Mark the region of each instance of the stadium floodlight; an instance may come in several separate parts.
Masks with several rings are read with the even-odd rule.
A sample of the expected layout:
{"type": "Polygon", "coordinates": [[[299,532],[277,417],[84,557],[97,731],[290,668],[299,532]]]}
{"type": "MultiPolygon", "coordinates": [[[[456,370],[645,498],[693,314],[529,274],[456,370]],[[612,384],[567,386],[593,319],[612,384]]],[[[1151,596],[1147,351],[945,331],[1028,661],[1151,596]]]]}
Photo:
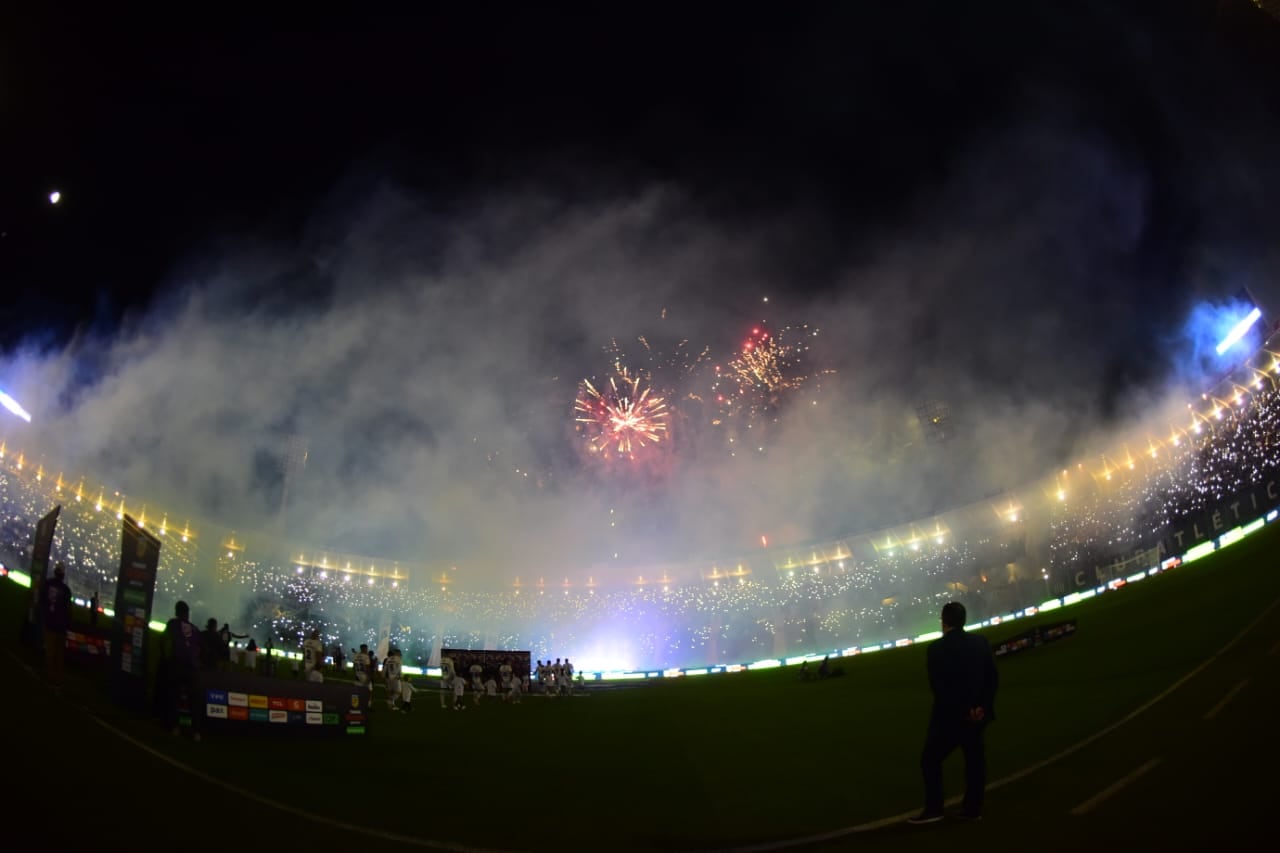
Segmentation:
{"type": "Polygon", "coordinates": [[[1218,343],[1216,348],[1217,354],[1221,356],[1244,336],[1261,317],[1261,310],[1255,306],[1252,311],[1236,324],[1222,341],[1218,343]]]}
{"type": "Polygon", "coordinates": [[[0,405],[2,405],[12,413],[30,424],[32,417],[18,402],[5,392],[0,391],[0,405]]]}

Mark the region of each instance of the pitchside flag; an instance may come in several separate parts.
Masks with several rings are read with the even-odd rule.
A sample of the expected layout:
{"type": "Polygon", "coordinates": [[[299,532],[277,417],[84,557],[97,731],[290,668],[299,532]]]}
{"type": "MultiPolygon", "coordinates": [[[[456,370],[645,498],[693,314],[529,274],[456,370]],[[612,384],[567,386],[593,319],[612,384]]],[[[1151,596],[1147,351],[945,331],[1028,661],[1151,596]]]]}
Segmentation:
{"type": "Polygon", "coordinates": [[[39,520],[35,528],[30,568],[31,584],[26,627],[28,640],[38,646],[42,643],[42,627],[43,612],[39,605],[41,588],[47,577],[54,533],[60,512],[61,506],[56,504],[51,511],[39,520]]]}
{"type": "Polygon", "coordinates": [[[119,704],[138,712],[145,712],[148,671],[147,648],[160,546],[160,541],[141,527],[134,519],[125,514],[123,521],[121,562],[117,584],[111,646],[110,688],[113,699],[119,704]]]}

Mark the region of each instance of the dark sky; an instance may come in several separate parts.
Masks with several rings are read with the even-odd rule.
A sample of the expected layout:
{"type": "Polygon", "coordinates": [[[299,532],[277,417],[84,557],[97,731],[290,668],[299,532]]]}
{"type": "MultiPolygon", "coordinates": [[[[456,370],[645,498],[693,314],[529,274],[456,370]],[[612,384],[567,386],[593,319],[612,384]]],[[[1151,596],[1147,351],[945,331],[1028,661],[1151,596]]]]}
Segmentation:
{"type": "MultiPolygon", "coordinates": [[[[1203,140],[1177,140],[1185,125],[1215,124],[1223,115],[1276,98],[1277,28],[1242,2],[1072,3],[1070,10],[1026,2],[863,4],[813,4],[784,14],[731,4],[575,8],[565,5],[488,4],[407,18],[262,21],[233,31],[216,22],[200,33],[166,30],[164,21],[33,19],[8,25],[3,54],[0,272],[5,276],[5,340],[43,328],[59,339],[78,323],[114,324],[122,309],[167,286],[190,254],[228,238],[296,239],[316,207],[371,171],[428,194],[436,203],[521,182],[547,181],[569,196],[603,194],[654,181],[677,182],[722,216],[748,218],[791,208],[810,218],[805,241],[788,258],[797,290],[823,288],[826,266],[848,260],[850,223],[871,234],[923,203],[947,176],[954,157],[1017,113],[1060,108],[1150,169],[1155,181],[1143,275],[1178,269],[1180,246],[1204,214],[1187,185],[1203,140]],[[57,210],[43,201],[53,187],[66,194],[57,210]]],[[[1249,119],[1237,116],[1222,133],[1249,133],[1249,119]]]]}

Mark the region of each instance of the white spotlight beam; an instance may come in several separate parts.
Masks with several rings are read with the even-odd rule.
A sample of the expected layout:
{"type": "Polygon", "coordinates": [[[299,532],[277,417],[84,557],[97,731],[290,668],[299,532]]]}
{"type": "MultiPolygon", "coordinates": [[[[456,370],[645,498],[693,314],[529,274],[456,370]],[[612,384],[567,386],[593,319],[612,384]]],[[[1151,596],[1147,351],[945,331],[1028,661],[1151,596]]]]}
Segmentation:
{"type": "Polygon", "coordinates": [[[29,423],[32,419],[30,414],[15,400],[11,396],[0,390],[0,404],[5,408],[18,417],[29,423]]]}

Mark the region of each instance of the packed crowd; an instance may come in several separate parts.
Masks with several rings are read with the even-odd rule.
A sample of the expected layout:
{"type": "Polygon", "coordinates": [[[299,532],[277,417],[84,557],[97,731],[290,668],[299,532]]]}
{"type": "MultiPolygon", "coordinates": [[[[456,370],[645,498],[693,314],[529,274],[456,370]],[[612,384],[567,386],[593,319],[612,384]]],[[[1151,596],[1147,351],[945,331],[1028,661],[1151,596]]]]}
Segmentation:
{"type": "MultiPolygon", "coordinates": [[[[749,571],[714,575],[693,571],[685,578],[607,587],[537,587],[490,592],[422,584],[377,583],[280,561],[254,560],[239,550],[217,550],[214,570],[200,564],[194,538],[167,529],[161,554],[157,610],[202,592],[193,579],[214,576],[237,590],[243,613],[230,615],[255,635],[272,637],[282,647],[298,648],[312,631],[320,630],[325,646],[387,643],[402,650],[406,664],[427,665],[440,647],[526,650],[539,659],[570,649],[586,668],[654,668],[729,663],[886,642],[930,630],[940,601],[961,599],[975,620],[1039,601],[1041,593],[1061,594],[1070,573],[1128,550],[1184,516],[1206,508],[1280,469],[1279,411],[1275,390],[1261,384],[1232,405],[1219,407],[1151,450],[1109,463],[1102,471],[1071,471],[1071,481],[1036,522],[1048,528],[1030,533],[1027,519],[993,513],[987,524],[953,523],[937,534],[874,543],[866,536],[861,547],[829,547],[819,559],[753,565],[749,571]],[[1045,587],[1028,590],[1012,582],[1004,568],[1026,556],[1029,540],[1047,540],[1045,587]]],[[[0,533],[10,556],[28,552],[33,524],[56,501],[64,505],[54,551],[67,566],[73,589],[102,589],[108,602],[119,557],[119,523],[111,507],[56,494],[51,483],[0,464],[0,533]]]]}

